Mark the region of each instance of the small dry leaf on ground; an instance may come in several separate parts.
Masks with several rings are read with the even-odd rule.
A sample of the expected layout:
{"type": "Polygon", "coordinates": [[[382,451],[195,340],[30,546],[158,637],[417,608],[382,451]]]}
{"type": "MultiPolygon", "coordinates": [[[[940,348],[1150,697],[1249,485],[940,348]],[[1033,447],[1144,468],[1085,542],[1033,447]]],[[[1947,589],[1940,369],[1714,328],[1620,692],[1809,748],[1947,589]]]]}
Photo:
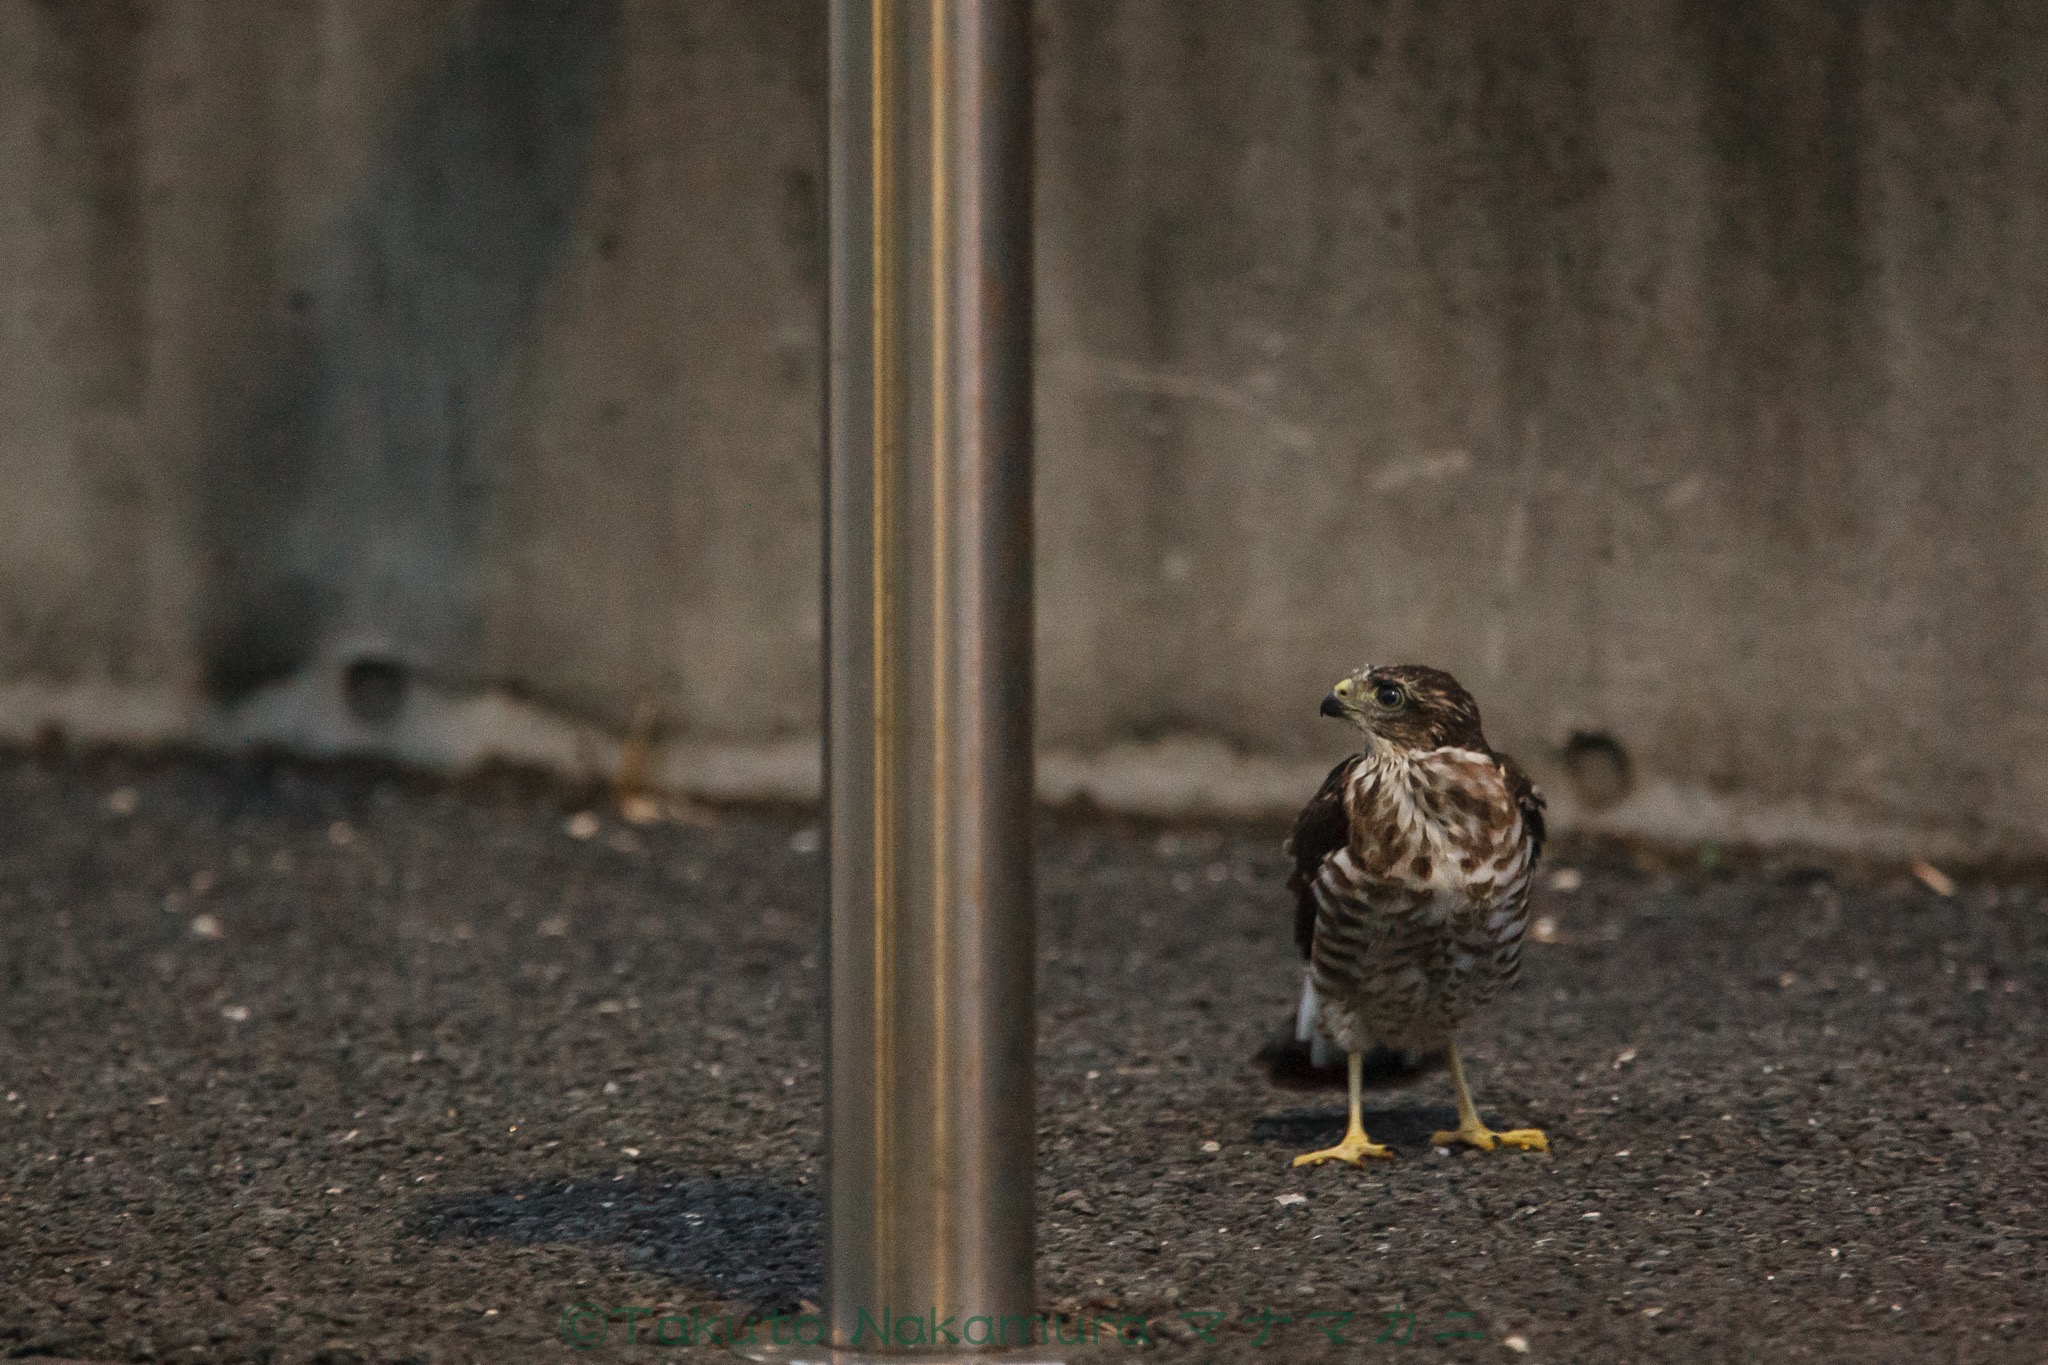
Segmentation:
{"type": "Polygon", "coordinates": [[[1955,892],[1955,884],[1945,873],[1925,860],[1917,859],[1911,864],[1911,870],[1916,879],[1937,895],[1950,898],[1955,892]]]}
{"type": "Polygon", "coordinates": [[[644,794],[635,793],[624,796],[619,802],[619,810],[622,817],[630,823],[637,825],[648,825],[657,823],[665,818],[666,812],[662,803],[655,798],[644,794]]]}

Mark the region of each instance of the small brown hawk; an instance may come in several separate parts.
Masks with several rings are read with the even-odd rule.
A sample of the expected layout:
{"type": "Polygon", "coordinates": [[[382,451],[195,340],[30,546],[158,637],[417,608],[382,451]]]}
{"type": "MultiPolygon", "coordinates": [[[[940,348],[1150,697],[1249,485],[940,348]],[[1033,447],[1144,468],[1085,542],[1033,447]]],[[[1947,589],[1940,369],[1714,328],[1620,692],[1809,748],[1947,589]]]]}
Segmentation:
{"type": "Polygon", "coordinates": [[[1296,1158],[1296,1165],[1392,1154],[1367,1138],[1361,1119],[1361,1067],[1369,1048],[1446,1052],[1458,1100],[1459,1128],[1433,1135],[1434,1144],[1462,1141],[1487,1151],[1497,1144],[1548,1151],[1547,1137],[1533,1127],[1496,1133],[1483,1126],[1471,1100],[1454,1038],[1461,1021],[1516,977],[1526,924],[1530,881],[1544,836],[1543,799],[1514,761],[1488,747],[1475,701],[1450,674],[1423,665],[1366,667],[1338,682],[1322,704],[1322,714],[1349,721],[1367,737],[1365,750],[1338,763],[1302,812],[1287,847],[1295,863],[1288,882],[1297,899],[1295,937],[1309,965],[1295,1031],[1302,1042],[1347,1053],[1351,1120],[1340,1145],[1296,1158]]]}

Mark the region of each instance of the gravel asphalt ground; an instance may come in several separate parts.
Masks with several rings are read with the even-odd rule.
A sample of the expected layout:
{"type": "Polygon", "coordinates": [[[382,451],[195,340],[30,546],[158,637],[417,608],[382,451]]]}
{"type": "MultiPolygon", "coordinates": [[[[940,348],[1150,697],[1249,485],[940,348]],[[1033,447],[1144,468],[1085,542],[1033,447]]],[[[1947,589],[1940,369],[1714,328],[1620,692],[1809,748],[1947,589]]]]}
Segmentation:
{"type": "MultiPolygon", "coordinates": [[[[0,772],[0,1356],[99,1361],[514,1361],[731,1359],[723,1347],[664,1345],[734,1313],[800,1311],[819,1297],[820,998],[817,831],[799,814],[720,812],[636,827],[560,788],[510,775],[449,786],[385,772],[283,763],[14,755],[0,772]]],[[[1492,1361],[2048,1361],[2048,908],[2038,878],[1965,879],[1945,898],[1903,874],[1785,858],[1674,861],[1610,846],[1560,846],[1548,857],[1523,982],[1467,1032],[1468,1070],[1490,1119],[1547,1128],[1553,1152],[1437,1153],[1426,1136],[1453,1117],[1443,1074],[1369,1096],[1368,1129],[1399,1154],[1370,1168],[1292,1169],[1290,1157],[1341,1133],[1342,1094],[1274,1091],[1248,1061],[1288,1015],[1297,979],[1278,830],[1156,828],[1058,818],[1041,838],[1040,1293],[1067,1333],[1094,1332],[1068,1359],[1492,1361]]]]}

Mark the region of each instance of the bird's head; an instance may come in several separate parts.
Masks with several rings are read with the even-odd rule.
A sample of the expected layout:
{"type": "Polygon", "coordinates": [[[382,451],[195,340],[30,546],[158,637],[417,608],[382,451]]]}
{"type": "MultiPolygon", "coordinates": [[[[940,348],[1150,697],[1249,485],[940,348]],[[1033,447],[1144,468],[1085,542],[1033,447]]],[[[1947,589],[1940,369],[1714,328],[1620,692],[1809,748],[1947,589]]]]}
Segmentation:
{"type": "Polygon", "coordinates": [[[1448,746],[1487,751],[1477,705],[1469,693],[1447,672],[1421,665],[1367,666],[1339,680],[1322,702],[1321,714],[1349,721],[1371,739],[1401,750],[1423,751],[1448,746]]]}

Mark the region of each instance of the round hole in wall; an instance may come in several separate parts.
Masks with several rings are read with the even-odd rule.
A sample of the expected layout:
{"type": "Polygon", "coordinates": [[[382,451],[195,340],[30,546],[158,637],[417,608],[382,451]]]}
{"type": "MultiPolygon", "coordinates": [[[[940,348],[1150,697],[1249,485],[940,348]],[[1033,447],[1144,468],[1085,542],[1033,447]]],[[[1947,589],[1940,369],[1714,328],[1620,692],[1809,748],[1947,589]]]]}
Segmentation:
{"type": "Polygon", "coordinates": [[[1626,750],[1618,740],[1603,732],[1573,731],[1564,747],[1562,757],[1575,797],[1582,806],[1595,812],[1608,809],[1625,799],[1633,787],[1632,765],[1626,750]]]}
{"type": "Polygon", "coordinates": [[[385,725],[394,720],[404,705],[409,680],[405,666],[397,661],[383,658],[365,657],[351,662],[343,672],[342,691],[348,710],[358,720],[369,725],[385,725]]]}

